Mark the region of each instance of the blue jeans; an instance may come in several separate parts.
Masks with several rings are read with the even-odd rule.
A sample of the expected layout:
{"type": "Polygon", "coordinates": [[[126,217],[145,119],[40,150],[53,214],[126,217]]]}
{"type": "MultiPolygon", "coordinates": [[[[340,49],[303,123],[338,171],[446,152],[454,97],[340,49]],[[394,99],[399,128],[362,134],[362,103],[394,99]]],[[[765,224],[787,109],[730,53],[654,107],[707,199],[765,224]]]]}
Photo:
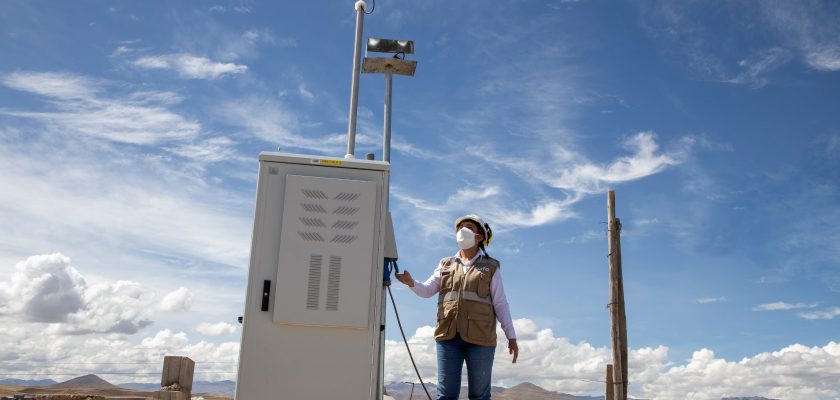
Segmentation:
{"type": "Polygon", "coordinates": [[[495,346],[485,346],[468,343],[462,340],[458,333],[454,338],[449,340],[436,342],[437,350],[438,378],[438,400],[457,400],[460,392],[462,368],[465,361],[467,365],[468,385],[468,395],[470,400],[489,400],[491,396],[491,374],[494,357],[495,346]]]}

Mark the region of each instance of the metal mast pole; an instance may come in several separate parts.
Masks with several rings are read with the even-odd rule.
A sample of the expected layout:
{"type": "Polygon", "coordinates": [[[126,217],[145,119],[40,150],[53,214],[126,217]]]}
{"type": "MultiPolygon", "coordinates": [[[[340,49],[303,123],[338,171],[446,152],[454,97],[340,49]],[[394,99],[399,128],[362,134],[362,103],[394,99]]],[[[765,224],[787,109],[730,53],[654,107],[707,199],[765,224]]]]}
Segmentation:
{"type": "MultiPolygon", "coordinates": [[[[390,131],[391,119],[392,67],[387,65],[385,74],[386,76],[385,91],[384,120],[383,161],[390,163],[390,142],[391,136],[390,131]]],[[[379,383],[378,387],[384,392],[384,363],[385,335],[384,328],[380,332],[379,342],[380,344],[380,359],[378,375],[379,377],[379,383]]],[[[381,325],[383,328],[386,324],[386,317],[387,303],[385,299],[387,288],[389,281],[382,287],[381,325]]],[[[390,220],[389,199],[389,179],[386,183],[385,192],[386,192],[385,201],[385,208],[390,220]]],[[[377,393],[377,399],[382,398],[382,393],[377,393]]]]}
{"type": "Polygon", "coordinates": [[[364,16],[366,8],[366,4],[363,0],[359,0],[355,3],[356,17],[355,46],[354,50],[353,69],[351,85],[350,108],[349,115],[347,152],[344,158],[355,158],[354,154],[355,150],[356,120],[357,116],[358,102],[359,80],[361,68],[361,51],[364,21],[364,16]]]}

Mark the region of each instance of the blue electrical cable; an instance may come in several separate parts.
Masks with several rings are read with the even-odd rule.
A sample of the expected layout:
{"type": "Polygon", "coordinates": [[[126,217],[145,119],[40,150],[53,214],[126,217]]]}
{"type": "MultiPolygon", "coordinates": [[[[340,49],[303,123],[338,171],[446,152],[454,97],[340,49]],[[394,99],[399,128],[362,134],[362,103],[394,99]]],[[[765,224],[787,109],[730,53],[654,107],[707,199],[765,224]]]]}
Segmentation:
{"type": "Polygon", "coordinates": [[[417,367],[410,349],[400,320],[395,301],[390,288],[390,274],[392,266],[396,274],[399,270],[396,260],[397,259],[387,258],[385,260],[385,271],[386,269],[385,286],[387,287],[389,296],[391,300],[398,325],[401,334],[413,367],[420,382],[429,400],[433,400],[432,399],[421,376],[417,367]]]}

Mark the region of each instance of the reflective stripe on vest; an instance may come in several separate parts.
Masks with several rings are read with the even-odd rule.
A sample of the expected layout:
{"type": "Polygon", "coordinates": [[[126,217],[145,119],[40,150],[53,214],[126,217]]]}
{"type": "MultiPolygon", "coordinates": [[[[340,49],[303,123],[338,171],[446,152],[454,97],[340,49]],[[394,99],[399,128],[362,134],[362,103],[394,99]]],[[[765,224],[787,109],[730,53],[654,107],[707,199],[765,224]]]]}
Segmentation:
{"type": "MultiPolygon", "coordinates": [[[[464,291],[462,299],[467,300],[480,302],[488,304],[492,304],[490,296],[484,297],[479,296],[476,292],[470,291],[464,291]]],[[[451,291],[443,295],[441,301],[458,301],[458,291],[451,291]]]]}

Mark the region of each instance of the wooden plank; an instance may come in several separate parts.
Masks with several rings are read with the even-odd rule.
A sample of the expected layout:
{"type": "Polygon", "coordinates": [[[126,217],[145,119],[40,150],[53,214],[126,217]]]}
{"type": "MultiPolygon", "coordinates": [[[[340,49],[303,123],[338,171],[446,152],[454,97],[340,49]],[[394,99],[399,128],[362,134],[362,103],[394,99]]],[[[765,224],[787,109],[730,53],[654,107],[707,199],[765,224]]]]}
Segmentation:
{"type": "Polygon", "coordinates": [[[605,386],[605,400],[614,400],[615,398],[614,386],[613,377],[613,365],[608,363],[606,367],[605,386]]]}

